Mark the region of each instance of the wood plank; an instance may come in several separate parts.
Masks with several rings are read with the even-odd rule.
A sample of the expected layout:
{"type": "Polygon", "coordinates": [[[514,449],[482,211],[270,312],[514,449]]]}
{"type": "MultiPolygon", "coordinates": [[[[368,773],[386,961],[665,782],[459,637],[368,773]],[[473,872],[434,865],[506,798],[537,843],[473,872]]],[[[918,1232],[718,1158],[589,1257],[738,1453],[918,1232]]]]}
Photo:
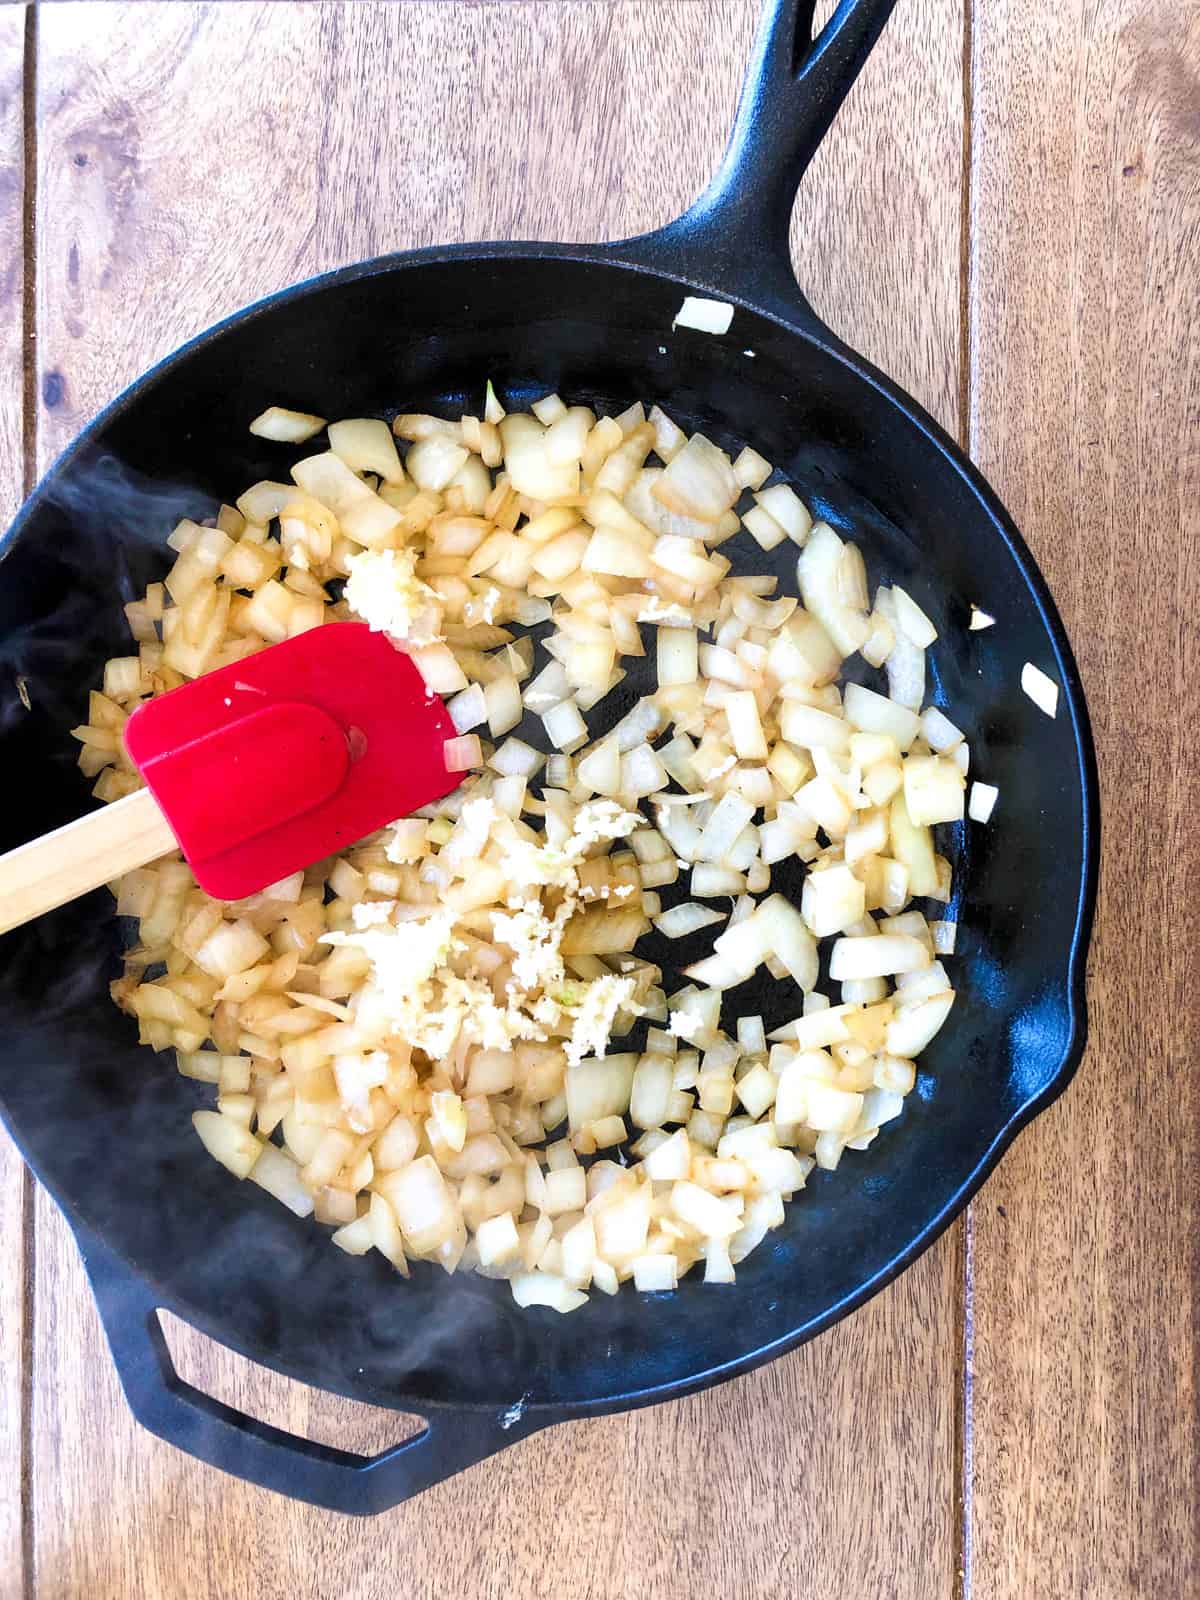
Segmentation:
{"type": "Polygon", "coordinates": [[[1200,1563],[1197,1303],[1200,1287],[1198,1168],[1200,1018],[1193,957],[1183,933],[1200,860],[1194,805],[1200,766],[1192,731],[1200,704],[1200,661],[1194,617],[1200,600],[1200,332],[1195,313],[1200,270],[1200,17],[1189,0],[1119,0],[1100,8],[1074,0],[1052,10],[1027,0],[987,0],[974,27],[974,248],[972,294],[972,450],[1024,529],[1059,601],[1081,663],[1099,746],[1107,847],[1090,977],[1091,1046],[1075,1087],[1019,1141],[975,1210],[974,1543],[976,1600],[1048,1595],[1123,1597],[1194,1593],[1200,1563]]]}
{"type": "Polygon", "coordinates": [[[793,221],[792,244],[799,281],[817,310],[833,328],[925,405],[953,437],[960,438],[960,327],[963,86],[962,82],[963,6],[939,0],[900,0],[891,23],[804,181],[793,221]]]}
{"type": "MultiPolygon", "coordinates": [[[[22,499],[25,466],[23,429],[24,409],[24,95],[25,10],[14,6],[0,10],[0,356],[5,374],[4,405],[0,409],[0,526],[7,526],[22,499]]],[[[0,1456],[6,1485],[0,1496],[0,1600],[14,1600],[24,1592],[23,1518],[26,1463],[24,1433],[25,1384],[27,1379],[26,1272],[29,1190],[23,1165],[5,1130],[0,1127],[0,1456]]],[[[0,696],[4,716],[22,714],[14,682],[1,681],[0,696]]]]}
{"type": "MultiPolygon", "coordinates": [[[[754,20],[752,0],[614,3],[334,5],[89,4],[47,6],[42,15],[40,348],[47,393],[39,449],[44,461],[123,383],[182,338],[243,301],[302,274],[380,249],[473,235],[603,238],[664,222],[699,189],[719,152],[754,20]],[[406,153],[419,128],[420,160],[406,153]]],[[[37,1593],[143,1597],[224,1595],[233,1562],[240,1585],[269,1596],[308,1590],[317,1569],[323,1592],[367,1597],[394,1593],[399,1571],[406,1595],[560,1595],[569,1588],[597,1599],[723,1590],[780,1597],[821,1584],[850,1594],[945,1600],[956,1592],[956,1360],[960,1340],[959,1243],[953,1235],[848,1325],[763,1372],[669,1408],[564,1427],[507,1452],[367,1529],[278,1501],[200,1467],[136,1429],[119,1397],[73,1245],[52,1206],[40,1202],[35,1424],[37,1593]]],[[[837,326],[888,362],[952,424],[957,386],[960,107],[945,92],[958,79],[962,18],[958,0],[925,0],[885,42],[810,186],[796,226],[806,285],[837,326]],[[907,228],[935,284],[883,265],[879,217],[893,238],[907,228]],[[835,200],[848,169],[861,192],[849,206],[835,200]]],[[[307,1401],[194,1336],[176,1334],[180,1364],[209,1388],[308,1427],[307,1401]]],[[[351,1408],[325,1401],[319,1431],[350,1425],[351,1408]]],[[[339,1442],[378,1449],[372,1419],[365,1434],[334,1433],[339,1442]]]]}

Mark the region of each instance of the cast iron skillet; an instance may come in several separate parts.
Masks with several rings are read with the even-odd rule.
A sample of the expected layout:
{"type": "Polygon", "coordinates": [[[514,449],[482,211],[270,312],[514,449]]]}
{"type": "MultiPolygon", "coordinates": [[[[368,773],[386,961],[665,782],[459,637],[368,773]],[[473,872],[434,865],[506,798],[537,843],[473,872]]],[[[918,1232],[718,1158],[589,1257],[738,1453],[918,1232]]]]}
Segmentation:
{"type": "Polygon", "coordinates": [[[599,1295],[572,1317],[516,1310],[505,1285],[420,1267],[407,1285],[377,1258],[351,1261],[253,1186],[236,1184],[203,1153],[188,1123],[198,1090],[135,1042],[107,995],[121,936],[104,892],[8,937],[0,961],[4,1114],[26,1157],[76,1229],[128,1402],[145,1426],[207,1462],[300,1499],[349,1512],[378,1512],[551,1422],[651,1403],[700,1389],[796,1347],[861,1304],[915,1259],[963,1207],[1020,1127],[1064,1089],[1084,1049],[1084,961],[1094,898],[1097,828],[1093,753],[1079,680],[1060,621],[1024,544],[989,488],[933,420],[825,328],[795,288],[787,227],[798,181],[885,22],[893,0],[845,0],[814,42],[811,0],[775,0],[759,36],[729,151],[709,190],[681,219],[655,234],[609,246],[471,245],[383,257],[292,288],[206,332],[125,392],[56,464],[11,529],[0,575],[0,730],[6,775],[0,843],[7,847],[78,814],[85,795],[67,737],[106,656],[126,650],[120,604],[164,568],[161,539],[183,508],[206,512],[214,495],[284,469],[288,454],[247,434],[247,420],[275,400],[330,416],[476,408],[486,375],[518,398],[553,390],[620,408],[637,395],[720,437],[743,436],[784,469],[811,505],[862,541],[873,574],[910,584],[941,630],[931,689],[969,735],[977,771],[1001,788],[995,821],[948,838],[962,901],[955,1013],[929,1052],[901,1122],[835,1174],[820,1174],[726,1291],[687,1280],[673,1296],[599,1295]],[[371,1461],[291,1437],[199,1394],[174,1374],[153,1312],[164,1306],[254,1360],[337,1393],[428,1417],[424,1433],[371,1461]],[[686,289],[735,306],[725,337],[671,329],[686,289]],[[1026,660],[1044,669],[1062,689],[1056,720],[1040,713],[1017,687],[1026,660]],[[998,618],[990,631],[967,632],[971,601],[998,618]]]}

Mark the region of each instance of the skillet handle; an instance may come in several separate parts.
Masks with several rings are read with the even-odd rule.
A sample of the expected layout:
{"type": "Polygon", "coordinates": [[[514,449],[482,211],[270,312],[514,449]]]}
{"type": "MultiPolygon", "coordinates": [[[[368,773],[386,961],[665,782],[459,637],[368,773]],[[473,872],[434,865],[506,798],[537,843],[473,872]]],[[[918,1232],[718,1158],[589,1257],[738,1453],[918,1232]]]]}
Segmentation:
{"type": "Polygon", "coordinates": [[[842,0],[815,39],[811,33],[816,0],[767,0],[742,91],[731,136],[718,170],[703,193],[684,214],[661,230],[626,242],[630,255],[646,265],[684,274],[794,315],[796,306],[813,316],[800,294],[792,270],[789,243],[790,218],[800,181],[890,16],[896,0],[842,0]]]}
{"type": "Polygon", "coordinates": [[[492,1411],[433,1411],[421,1432],[377,1456],[368,1458],[301,1438],[243,1414],[186,1383],[175,1370],[157,1316],[157,1303],[151,1289],[94,1236],[77,1226],[76,1234],[120,1382],[134,1416],[150,1432],[207,1464],[256,1485],[315,1506],[353,1515],[371,1515],[386,1511],[546,1425],[550,1418],[525,1414],[510,1420],[492,1411]]]}

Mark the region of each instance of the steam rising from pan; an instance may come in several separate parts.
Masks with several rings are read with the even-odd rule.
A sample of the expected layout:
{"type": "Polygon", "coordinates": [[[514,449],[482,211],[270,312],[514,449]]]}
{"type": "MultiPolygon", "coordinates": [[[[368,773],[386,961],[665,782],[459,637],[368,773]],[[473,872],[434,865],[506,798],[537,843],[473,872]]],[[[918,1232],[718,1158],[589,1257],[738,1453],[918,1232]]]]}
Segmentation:
{"type": "Polygon", "coordinates": [[[216,510],[211,497],[192,486],[149,478],[105,451],[73,464],[70,474],[61,479],[52,479],[46,488],[51,502],[65,512],[74,530],[111,552],[114,541],[121,547],[133,543],[161,546],[180,518],[204,519],[216,510]]]}
{"type": "MultiPolygon", "coordinates": [[[[46,502],[55,525],[40,595],[32,595],[18,584],[0,584],[0,736],[5,737],[32,717],[43,717],[59,731],[57,752],[47,744],[45,759],[69,760],[74,754],[61,733],[84,717],[88,685],[108,655],[132,649],[123,616],[123,606],[168,569],[170,553],[164,542],[181,517],[203,520],[217,510],[212,498],[196,487],[144,476],[108,452],[96,452],[73,462],[69,472],[46,482],[46,502]]],[[[87,795],[80,783],[80,809],[87,795]]]]}

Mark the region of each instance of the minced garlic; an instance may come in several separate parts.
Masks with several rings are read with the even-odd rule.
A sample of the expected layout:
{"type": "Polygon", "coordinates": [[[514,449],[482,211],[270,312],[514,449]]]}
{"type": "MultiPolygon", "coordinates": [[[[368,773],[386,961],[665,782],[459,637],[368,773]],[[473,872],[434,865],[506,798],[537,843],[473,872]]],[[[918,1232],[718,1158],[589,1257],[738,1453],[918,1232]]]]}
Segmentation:
{"type": "Polygon", "coordinates": [[[580,805],[565,835],[555,843],[534,843],[485,795],[465,802],[452,835],[434,859],[439,867],[460,878],[474,872],[479,861],[496,857],[508,884],[508,906],[491,911],[492,945],[512,952],[502,994],[483,975],[470,969],[468,944],[459,932],[463,919],[447,904],[425,916],[395,921],[396,903],[382,900],[353,907],[354,929],[324,935],[325,944],[358,946],[371,961],[371,975],[358,1002],[357,1019],[439,1060],[465,1042],[488,1049],[510,1049],[518,1041],[546,1041],[552,1031],[563,1036],[569,1063],[606,1050],[618,1013],[637,1015],[635,978],[567,979],[561,943],[570,920],[580,908],[578,867],[592,847],[628,835],[644,818],[608,799],[580,805]]]}
{"type": "Polygon", "coordinates": [[[416,576],[416,552],[410,549],[367,550],[351,558],[344,594],[347,605],[374,630],[414,645],[425,645],[440,641],[442,609],[437,593],[416,576]]]}

